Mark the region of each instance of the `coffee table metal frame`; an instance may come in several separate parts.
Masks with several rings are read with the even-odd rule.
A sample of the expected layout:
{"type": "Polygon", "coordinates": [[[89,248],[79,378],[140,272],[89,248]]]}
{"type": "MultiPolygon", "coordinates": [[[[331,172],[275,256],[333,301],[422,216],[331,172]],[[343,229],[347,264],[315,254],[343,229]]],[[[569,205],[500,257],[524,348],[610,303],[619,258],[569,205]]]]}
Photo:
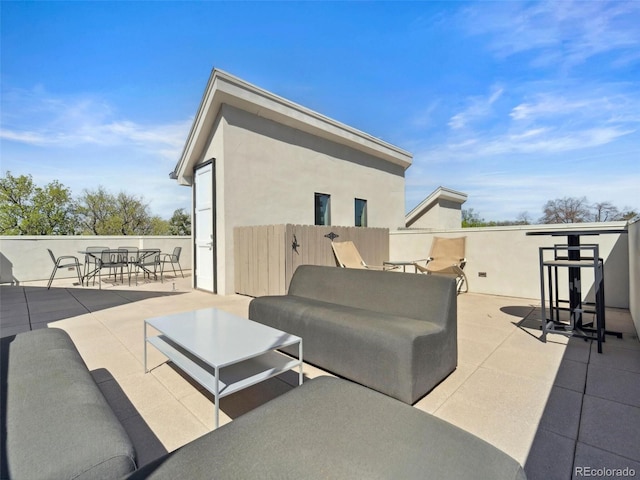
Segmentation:
{"type": "Polygon", "coordinates": [[[215,396],[215,428],[219,427],[219,402],[221,398],[292,369],[299,367],[299,385],[303,382],[302,338],[214,308],[209,308],[147,319],[144,323],[144,373],[150,372],[147,365],[147,344],[151,344],[177,366],[215,396]],[[298,344],[298,359],[294,358],[276,350],[298,344]],[[148,336],[149,325],[161,334],[148,336]]]}

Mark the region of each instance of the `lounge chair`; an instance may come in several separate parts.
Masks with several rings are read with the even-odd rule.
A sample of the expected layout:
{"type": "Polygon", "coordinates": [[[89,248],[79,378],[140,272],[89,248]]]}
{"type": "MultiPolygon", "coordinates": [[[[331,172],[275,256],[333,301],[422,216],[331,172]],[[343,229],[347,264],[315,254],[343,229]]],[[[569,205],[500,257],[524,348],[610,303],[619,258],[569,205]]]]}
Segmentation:
{"type": "Polygon", "coordinates": [[[340,267],[345,268],[367,269],[378,270],[387,270],[389,267],[381,266],[371,266],[366,264],[362,258],[355,244],[351,241],[345,241],[341,242],[332,242],[331,245],[337,261],[340,267]]]}
{"type": "Polygon", "coordinates": [[[468,292],[468,284],[466,276],[463,270],[466,263],[465,250],[466,237],[446,238],[434,236],[431,247],[429,258],[417,260],[413,262],[418,272],[428,274],[438,274],[452,276],[456,277],[457,290],[460,294],[464,285],[464,292],[468,292]]]}

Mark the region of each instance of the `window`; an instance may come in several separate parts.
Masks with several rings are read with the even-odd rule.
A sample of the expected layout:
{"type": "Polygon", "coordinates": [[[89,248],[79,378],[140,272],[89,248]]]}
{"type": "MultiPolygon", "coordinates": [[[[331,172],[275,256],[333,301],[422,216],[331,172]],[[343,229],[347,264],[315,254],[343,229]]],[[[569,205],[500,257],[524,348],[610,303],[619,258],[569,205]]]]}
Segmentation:
{"type": "Polygon", "coordinates": [[[367,200],[355,198],[355,227],[367,227],[367,200]]]}
{"type": "Polygon", "coordinates": [[[330,195],[321,193],[315,193],[315,225],[330,225],[330,195]]]}

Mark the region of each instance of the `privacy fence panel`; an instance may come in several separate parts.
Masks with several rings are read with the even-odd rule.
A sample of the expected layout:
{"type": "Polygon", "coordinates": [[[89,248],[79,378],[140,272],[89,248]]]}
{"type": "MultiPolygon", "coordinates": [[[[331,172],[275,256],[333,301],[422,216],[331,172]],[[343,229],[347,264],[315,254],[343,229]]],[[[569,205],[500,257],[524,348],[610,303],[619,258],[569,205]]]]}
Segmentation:
{"type": "Polygon", "coordinates": [[[274,295],[285,294],[295,269],[300,265],[306,264],[330,266],[336,266],[336,262],[331,246],[331,241],[353,241],[366,263],[373,265],[380,265],[389,258],[389,230],[384,228],[296,225],[281,225],[235,227],[234,235],[235,288],[237,293],[253,296],[274,295]]]}

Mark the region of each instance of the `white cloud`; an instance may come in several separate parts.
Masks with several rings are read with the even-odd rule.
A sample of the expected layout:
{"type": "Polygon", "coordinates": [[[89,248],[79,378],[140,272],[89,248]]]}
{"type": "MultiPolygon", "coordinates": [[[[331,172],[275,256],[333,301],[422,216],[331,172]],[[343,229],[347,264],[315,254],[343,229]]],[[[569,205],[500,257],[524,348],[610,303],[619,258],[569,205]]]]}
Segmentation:
{"type": "Polygon", "coordinates": [[[176,208],[189,208],[191,196],[190,189],[178,186],[169,176],[181,152],[191,123],[190,118],[177,122],[147,124],[118,116],[113,108],[101,98],[86,96],[63,97],[51,95],[40,88],[29,90],[14,90],[3,95],[2,124],[0,131],[3,152],[2,171],[9,170],[15,175],[31,174],[37,184],[45,184],[55,180],[70,188],[76,197],[84,190],[93,190],[101,186],[114,193],[122,191],[143,197],[153,213],[168,218],[176,208]]]}
{"type": "Polygon", "coordinates": [[[632,54],[640,45],[640,30],[637,24],[637,14],[640,10],[640,1],[561,1],[551,0],[544,2],[512,2],[484,3],[465,10],[464,22],[470,34],[490,35],[490,49],[502,58],[523,52],[535,52],[536,56],[531,63],[535,66],[550,66],[558,64],[567,67],[572,67],[604,52],[615,53],[610,61],[612,65],[618,62],[637,61],[638,57],[632,54]]]}
{"type": "Polygon", "coordinates": [[[438,100],[432,102],[425,108],[414,116],[411,123],[416,127],[422,129],[430,127],[434,124],[434,114],[437,109],[440,105],[440,101],[438,100]]]}
{"type": "Polygon", "coordinates": [[[605,145],[625,136],[637,132],[633,129],[614,127],[591,127],[582,129],[570,130],[565,130],[558,128],[540,128],[528,130],[518,133],[508,133],[492,136],[487,134],[460,142],[450,142],[434,147],[427,147],[415,153],[414,157],[418,158],[423,157],[426,162],[430,163],[477,160],[501,155],[548,154],[580,150],[605,145]]]}
{"type": "Polygon", "coordinates": [[[510,116],[513,120],[524,121],[556,120],[571,117],[573,122],[626,123],[640,123],[640,100],[637,94],[629,89],[625,92],[618,92],[619,86],[613,85],[590,85],[584,90],[580,89],[576,92],[560,91],[545,92],[532,95],[530,99],[515,106],[511,111],[510,116]]]}
{"type": "Polygon", "coordinates": [[[487,97],[472,97],[467,100],[468,105],[466,109],[452,116],[448,124],[452,129],[457,130],[465,127],[474,120],[485,118],[492,113],[492,105],[502,96],[504,89],[500,87],[494,87],[492,92],[487,99],[487,97]]]}
{"type": "Polygon", "coordinates": [[[564,197],[587,197],[589,202],[611,201],[619,210],[628,207],[639,210],[637,187],[640,182],[640,172],[632,172],[622,177],[614,172],[601,172],[596,176],[588,169],[577,169],[571,173],[571,181],[559,168],[555,171],[519,171],[506,165],[504,169],[489,171],[478,171],[474,169],[460,169],[456,176],[452,177],[448,168],[431,170],[429,177],[409,174],[407,180],[407,210],[411,209],[421,201],[440,184],[467,193],[469,198],[462,208],[472,209],[487,221],[515,220],[520,213],[527,212],[534,221],[542,216],[544,203],[549,200],[564,197]]]}
{"type": "Polygon", "coordinates": [[[58,97],[48,94],[40,88],[29,91],[14,90],[8,94],[8,100],[4,102],[2,115],[3,119],[0,131],[0,138],[6,141],[41,147],[75,148],[82,145],[93,145],[99,147],[115,147],[126,146],[152,152],[176,160],[182,148],[191,123],[191,119],[165,124],[142,124],[127,119],[117,118],[112,108],[104,101],[98,98],[83,96],[68,98],[58,97]]]}

